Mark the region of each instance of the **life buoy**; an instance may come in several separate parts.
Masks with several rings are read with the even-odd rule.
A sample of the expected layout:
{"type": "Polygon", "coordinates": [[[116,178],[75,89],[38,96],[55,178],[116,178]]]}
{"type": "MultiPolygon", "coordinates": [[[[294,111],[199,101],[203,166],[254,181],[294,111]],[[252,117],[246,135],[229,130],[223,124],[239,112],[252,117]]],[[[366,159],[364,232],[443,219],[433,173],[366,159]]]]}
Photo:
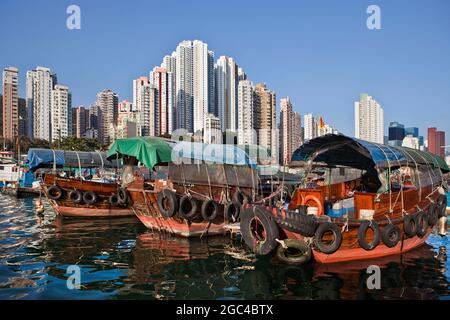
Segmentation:
{"type": "Polygon", "coordinates": [[[416,215],[412,214],[411,214],[404,216],[403,227],[404,232],[408,237],[412,237],[415,236],[417,232],[418,226],[416,215]]]}
{"type": "Polygon", "coordinates": [[[110,205],[112,206],[116,206],[120,204],[119,203],[118,195],[114,193],[113,194],[109,196],[108,200],[110,205]]]}
{"type": "Polygon", "coordinates": [[[428,222],[429,226],[435,226],[439,219],[439,207],[434,203],[430,203],[430,204],[427,211],[428,215],[428,222]]]}
{"type": "Polygon", "coordinates": [[[49,199],[53,200],[57,200],[61,199],[63,195],[63,191],[60,187],[56,185],[51,185],[47,190],[47,195],[49,199]]]}
{"type": "Polygon", "coordinates": [[[427,232],[428,226],[428,219],[424,212],[419,212],[417,215],[417,230],[416,234],[421,238],[423,238],[427,232]]]}
{"type": "Polygon", "coordinates": [[[245,243],[258,255],[268,255],[277,247],[278,243],[275,239],[279,239],[279,229],[273,218],[271,213],[259,206],[254,206],[243,211],[240,215],[240,231],[245,243]]]}
{"type": "Polygon", "coordinates": [[[162,216],[169,218],[174,216],[178,210],[179,205],[178,200],[176,193],[171,190],[167,189],[163,189],[158,195],[157,200],[158,208],[162,216]]]}
{"type": "Polygon", "coordinates": [[[98,196],[95,192],[91,191],[88,191],[83,193],[83,200],[86,204],[91,205],[95,204],[98,200],[98,196]]]}
{"type": "Polygon", "coordinates": [[[250,202],[248,196],[243,192],[239,190],[235,190],[237,191],[233,194],[232,200],[235,204],[236,206],[240,208],[241,207],[245,204],[247,204],[250,202]]]}
{"type": "Polygon", "coordinates": [[[380,232],[378,224],[374,221],[364,220],[361,224],[358,230],[358,242],[360,246],[364,249],[369,251],[374,249],[379,244],[380,240],[380,232]],[[367,232],[370,228],[371,229],[373,233],[373,238],[370,244],[367,240],[367,232]]]}
{"type": "Polygon", "coordinates": [[[326,223],[319,224],[314,236],[314,244],[317,249],[322,252],[326,254],[332,254],[340,248],[342,241],[342,236],[341,231],[337,225],[333,223],[329,222],[324,222],[326,223]],[[323,239],[325,234],[330,233],[330,231],[333,237],[331,243],[327,243],[325,239],[323,239]]]}
{"type": "Polygon", "coordinates": [[[401,233],[400,228],[396,225],[392,224],[388,224],[383,228],[381,238],[382,238],[382,242],[389,248],[396,246],[401,239],[401,233]]]}
{"type": "Polygon", "coordinates": [[[308,204],[311,203],[315,204],[313,206],[318,208],[318,215],[323,215],[324,213],[323,206],[321,202],[316,196],[312,195],[307,195],[304,199],[303,204],[307,206],[312,206],[308,204]]]}
{"type": "Polygon", "coordinates": [[[198,205],[196,200],[188,195],[184,195],[180,200],[179,207],[179,213],[181,217],[188,220],[192,220],[197,214],[198,205]]]}
{"type": "Polygon", "coordinates": [[[201,207],[201,214],[204,220],[207,221],[213,221],[218,215],[219,209],[218,204],[213,200],[211,199],[204,201],[201,207]]]}
{"type": "Polygon", "coordinates": [[[118,199],[118,203],[124,205],[126,205],[128,202],[128,192],[126,188],[124,187],[120,187],[122,188],[119,188],[117,193],[118,199]]]}
{"type": "Polygon", "coordinates": [[[231,201],[227,203],[224,208],[224,214],[225,218],[229,221],[235,222],[238,221],[240,213],[240,208],[237,206],[231,201]]]}
{"type": "Polygon", "coordinates": [[[311,247],[307,245],[305,241],[301,240],[290,239],[286,239],[282,241],[284,242],[284,246],[281,244],[279,244],[277,249],[276,254],[279,260],[285,263],[292,264],[300,265],[306,263],[311,259],[312,253],[311,247]]]}
{"type": "Polygon", "coordinates": [[[68,195],[69,199],[74,203],[77,204],[81,203],[83,199],[83,195],[82,194],[79,190],[71,190],[68,195]]]}

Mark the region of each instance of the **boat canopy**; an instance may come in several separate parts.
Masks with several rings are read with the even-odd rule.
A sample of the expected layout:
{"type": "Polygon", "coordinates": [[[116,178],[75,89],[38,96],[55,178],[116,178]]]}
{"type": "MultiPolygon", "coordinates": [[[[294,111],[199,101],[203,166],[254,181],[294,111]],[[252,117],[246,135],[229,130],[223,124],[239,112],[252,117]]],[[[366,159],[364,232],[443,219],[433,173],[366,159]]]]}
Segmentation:
{"type": "Polygon", "coordinates": [[[172,162],[177,163],[184,162],[188,159],[214,163],[255,166],[255,165],[249,158],[245,152],[233,145],[211,144],[205,144],[197,142],[175,141],[164,138],[154,137],[134,137],[132,138],[116,140],[107,153],[108,159],[115,159],[124,156],[134,157],[146,166],[151,169],[160,164],[164,164],[172,162]]]}
{"type": "Polygon", "coordinates": [[[414,149],[403,147],[396,147],[373,143],[339,134],[329,134],[308,141],[296,150],[292,155],[291,164],[292,167],[301,166],[311,161],[318,163],[324,163],[330,166],[342,166],[355,168],[363,170],[373,167],[380,170],[407,165],[425,165],[440,169],[443,173],[450,172],[449,167],[443,159],[428,152],[421,151],[414,149]]]}
{"type": "Polygon", "coordinates": [[[30,148],[27,155],[26,164],[32,170],[36,170],[40,168],[59,168],[63,167],[82,168],[94,168],[98,167],[105,168],[117,168],[119,162],[115,161],[109,161],[106,157],[106,153],[98,151],[96,152],[74,151],[56,150],[50,149],[30,148]]]}

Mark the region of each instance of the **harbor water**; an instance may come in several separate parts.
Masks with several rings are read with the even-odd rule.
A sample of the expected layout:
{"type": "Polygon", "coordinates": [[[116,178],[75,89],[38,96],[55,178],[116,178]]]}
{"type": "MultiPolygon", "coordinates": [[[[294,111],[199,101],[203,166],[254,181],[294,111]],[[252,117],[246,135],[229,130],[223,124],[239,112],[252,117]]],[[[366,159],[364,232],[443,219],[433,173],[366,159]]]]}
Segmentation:
{"type": "Polygon", "coordinates": [[[134,218],[103,220],[60,219],[47,203],[44,215],[37,215],[34,210],[33,199],[16,199],[0,193],[0,299],[448,299],[450,295],[450,261],[446,254],[450,246],[449,240],[433,233],[424,246],[401,256],[388,257],[384,259],[333,265],[322,265],[311,263],[302,267],[282,265],[270,257],[257,258],[239,241],[228,236],[187,240],[164,235],[148,230],[134,218]],[[381,289],[367,289],[366,282],[368,277],[367,268],[370,264],[381,267],[381,289]],[[69,290],[67,268],[73,264],[80,268],[81,288],[69,290]]]}

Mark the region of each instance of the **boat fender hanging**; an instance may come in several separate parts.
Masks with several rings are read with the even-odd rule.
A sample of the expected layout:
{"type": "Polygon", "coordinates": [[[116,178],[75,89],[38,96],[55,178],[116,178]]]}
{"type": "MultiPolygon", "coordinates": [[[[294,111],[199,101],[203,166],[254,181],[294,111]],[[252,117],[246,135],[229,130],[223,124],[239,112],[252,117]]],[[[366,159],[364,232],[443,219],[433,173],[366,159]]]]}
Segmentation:
{"type": "Polygon", "coordinates": [[[316,196],[312,195],[307,195],[304,200],[304,205],[309,205],[307,204],[312,202],[316,205],[313,206],[318,208],[318,215],[322,215],[324,213],[323,206],[321,202],[316,196]]]}
{"type": "Polygon", "coordinates": [[[227,203],[224,208],[224,215],[227,220],[230,221],[234,222],[238,221],[240,214],[240,208],[237,206],[231,201],[227,203]]]}
{"type": "Polygon", "coordinates": [[[47,194],[49,199],[53,200],[57,200],[61,199],[63,195],[63,191],[60,187],[56,185],[51,185],[47,190],[47,194]]]}
{"type": "Polygon", "coordinates": [[[116,206],[119,205],[119,199],[117,194],[113,193],[113,194],[109,196],[108,200],[110,205],[112,206],[116,206]]]}
{"type": "Polygon", "coordinates": [[[283,240],[279,240],[279,244],[276,252],[277,257],[280,261],[288,264],[292,264],[301,265],[308,262],[311,258],[312,254],[311,247],[307,245],[307,244],[304,240],[287,239],[283,240]]]}
{"type": "Polygon", "coordinates": [[[403,226],[404,233],[409,237],[412,237],[416,235],[418,227],[417,219],[416,215],[412,214],[409,214],[404,217],[403,226]]]}
{"type": "Polygon", "coordinates": [[[401,233],[400,228],[396,225],[392,224],[388,224],[383,228],[381,236],[382,242],[389,248],[395,247],[401,239],[401,233]]]}
{"type": "Polygon", "coordinates": [[[360,246],[364,249],[368,251],[372,250],[377,247],[380,241],[380,230],[378,224],[374,221],[364,220],[361,224],[358,230],[358,242],[360,246]],[[371,242],[367,242],[367,232],[370,228],[371,229],[373,233],[373,238],[371,242]]]}
{"type": "Polygon", "coordinates": [[[233,194],[232,200],[235,204],[236,206],[240,208],[241,207],[245,204],[247,204],[249,203],[249,199],[247,195],[243,192],[239,190],[235,190],[237,191],[233,194]]]}
{"type": "Polygon", "coordinates": [[[117,192],[118,199],[118,203],[122,205],[126,205],[128,202],[128,192],[126,188],[124,187],[122,187],[118,189],[118,194],[117,192]]]}
{"type": "Polygon", "coordinates": [[[198,205],[196,200],[188,195],[184,195],[180,200],[179,207],[179,213],[181,217],[188,220],[192,220],[197,214],[198,205]]]}
{"type": "Polygon", "coordinates": [[[210,199],[205,201],[204,201],[201,207],[201,214],[204,220],[207,221],[212,221],[218,216],[219,208],[217,204],[214,200],[210,199]]]}
{"type": "Polygon", "coordinates": [[[270,212],[259,206],[255,206],[244,210],[240,215],[240,231],[245,243],[249,247],[258,255],[267,255],[274,251],[279,244],[275,239],[279,239],[279,229],[270,212]]]}
{"type": "Polygon", "coordinates": [[[314,244],[317,249],[322,252],[326,254],[331,254],[335,252],[340,248],[342,241],[342,236],[340,228],[336,224],[329,222],[325,222],[318,225],[314,237],[314,244]],[[332,232],[333,238],[332,243],[327,243],[323,238],[325,234],[332,232]]]}
{"type": "Polygon", "coordinates": [[[428,215],[428,222],[429,226],[434,226],[438,222],[439,216],[439,208],[436,204],[432,203],[430,203],[430,204],[427,211],[428,215]]]}
{"type": "Polygon", "coordinates": [[[421,238],[422,238],[426,235],[428,227],[428,219],[424,212],[419,212],[417,215],[417,230],[416,234],[421,238]]]}
{"type": "Polygon", "coordinates": [[[164,217],[169,218],[174,216],[178,210],[179,206],[178,198],[176,194],[176,193],[171,190],[167,189],[164,189],[158,194],[157,201],[158,208],[160,212],[164,217]]]}
{"type": "Polygon", "coordinates": [[[82,193],[78,190],[73,190],[69,192],[68,196],[71,201],[76,204],[82,203],[83,197],[82,193]]]}
{"type": "Polygon", "coordinates": [[[95,204],[98,200],[98,196],[95,192],[91,191],[86,191],[88,192],[84,192],[83,196],[83,200],[86,204],[91,205],[95,204]]]}

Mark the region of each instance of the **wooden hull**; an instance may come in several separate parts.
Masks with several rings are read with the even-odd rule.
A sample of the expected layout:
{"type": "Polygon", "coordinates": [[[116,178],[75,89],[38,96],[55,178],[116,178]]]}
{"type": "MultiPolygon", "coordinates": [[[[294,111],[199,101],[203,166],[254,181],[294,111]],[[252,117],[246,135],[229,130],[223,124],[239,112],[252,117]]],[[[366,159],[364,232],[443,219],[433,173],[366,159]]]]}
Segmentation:
{"type": "Polygon", "coordinates": [[[47,189],[52,185],[56,185],[65,191],[63,197],[58,200],[48,200],[57,214],[66,217],[75,217],[86,218],[90,217],[95,218],[108,218],[132,216],[134,215],[133,211],[130,206],[123,207],[110,205],[108,200],[109,196],[117,192],[118,185],[113,183],[106,183],[87,181],[83,181],[76,179],[64,178],[56,177],[55,175],[47,174],[43,184],[43,192],[48,197],[47,189]],[[82,203],[78,204],[73,203],[68,197],[68,190],[73,190],[75,189],[82,192],[91,191],[95,192],[101,198],[98,202],[92,205],[82,203]]]}
{"type": "Polygon", "coordinates": [[[54,200],[50,200],[51,205],[57,214],[66,217],[74,217],[85,218],[89,217],[96,218],[106,218],[125,217],[134,216],[133,210],[130,208],[106,208],[74,207],[62,206],[58,205],[54,200]]]}
{"type": "Polygon", "coordinates": [[[171,218],[163,217],[159,211],[157,203],[157,199],[158,193],[154,191],[150,191],[137,188],[128,187],[127,189],[131,196],[132,200],[132,207],[134,212],[140,221],[148,228],[156,231],[165,232],[182,237],[197,237],[215,235],[222,235],[226,233],[224,217],[219,217],[211,223],[205,221],[199,222],[191,222],[177,217],[171,218]]]}

